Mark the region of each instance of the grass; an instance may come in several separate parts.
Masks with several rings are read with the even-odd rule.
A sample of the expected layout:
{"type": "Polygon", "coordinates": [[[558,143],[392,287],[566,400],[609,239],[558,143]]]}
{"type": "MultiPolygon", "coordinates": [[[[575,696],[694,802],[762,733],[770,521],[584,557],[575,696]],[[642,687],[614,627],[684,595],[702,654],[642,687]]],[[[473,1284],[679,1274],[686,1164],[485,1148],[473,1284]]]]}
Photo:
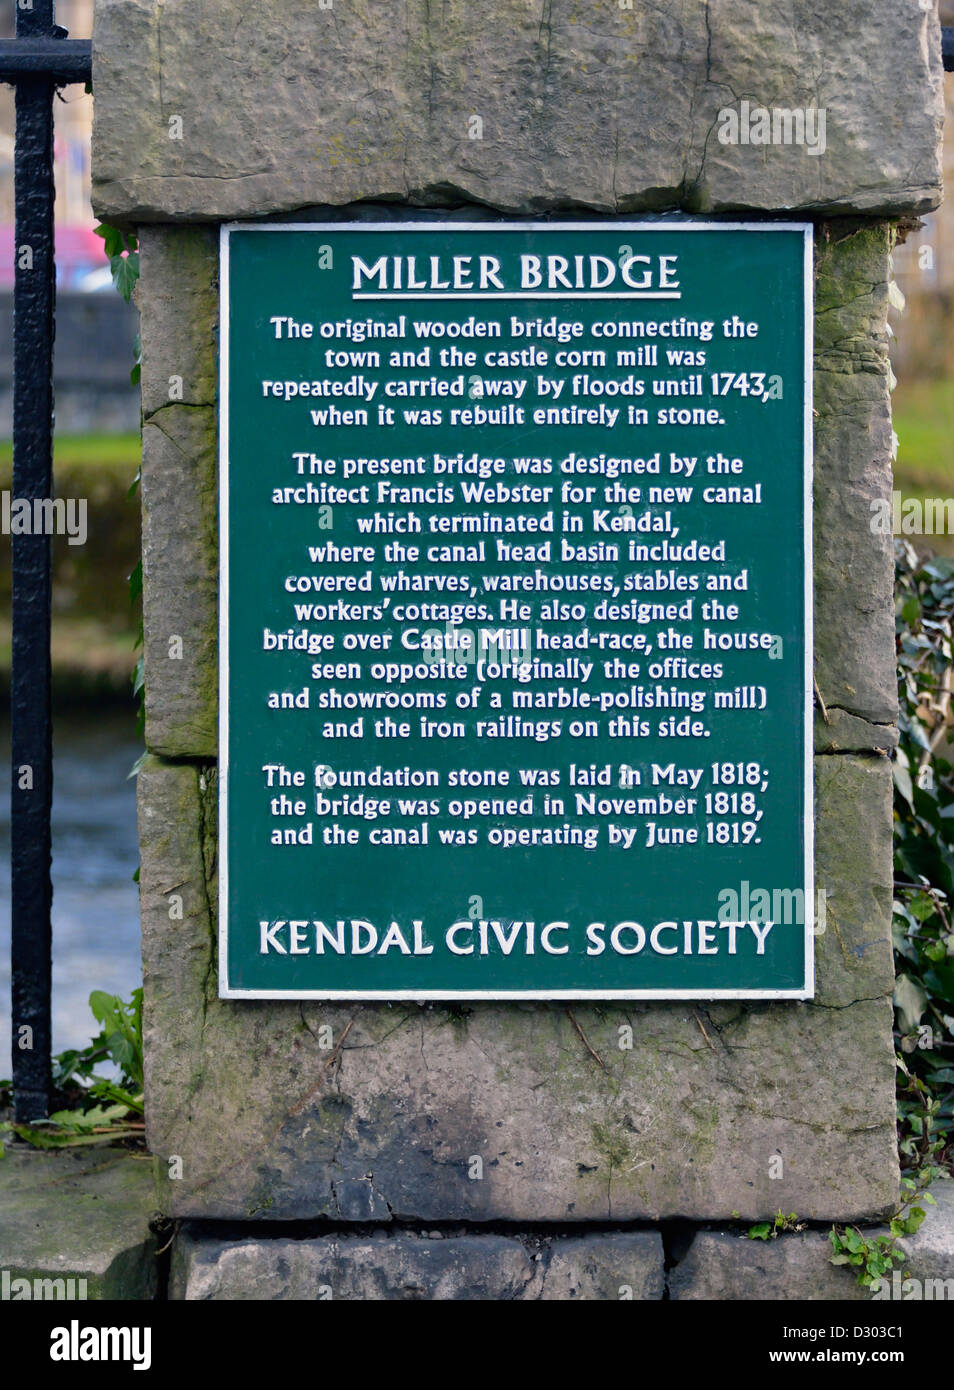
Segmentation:
{"type": "MultiPolygon", "coordinates": [[[[54,435],[54,467],[93,465],[106,468],[125,469],[138,467],[141,451],[141,441],[138,432],[128,434],[54,435]]],[[[9,469],[12,464],[12,442],[0,442],[0,468],[9,469]]]]}
{"type": "MultiPolygon", "coordinates": [[[[87,545],[76,552],[59,543],[54,547],[54,608],[51,643],[54,686],[67,699],[114,697],[131,700],[131,674],[136,660],[135,643],[137,616],[129,604],[127,575],[134,566],[139,547],[138,530],[139,498],[126,496],[140,463],[141,443],[138,432],[126,434],[58,435],[54,436],[54,475],[59,495],[86,497],[89,506],[90,534],[87,545]]],[[[10,651],[9,570],[0,567],[0,705],[9,689],[10,651]]],[[[12,444],[0,441],[0,483],[9,488],[12,463],[12,444]]]]}
{"type": "Polygon", "coordinates": [[[903,491],[909,489],[916,493],[947,496],[954,485],[954,381],[940,380],[898,385],[893,394],[894,427],[899,439],[899,447],[895,470],[896,479],[903,491]]]}
{"type": "MultiPolygon", "coordinates": [[[[899,384],[892,396],[894,427],[899,443],[894,469],[894,485],[904,498],[945,498],[954,495],[954,380],[941,379],[899,384]]],[[[939,535],[925,538],[925,545],[933,551],[954,556],[954,535],[939,535]]],[[[921,550],[920,537],[910,536],[921,550]]]]}

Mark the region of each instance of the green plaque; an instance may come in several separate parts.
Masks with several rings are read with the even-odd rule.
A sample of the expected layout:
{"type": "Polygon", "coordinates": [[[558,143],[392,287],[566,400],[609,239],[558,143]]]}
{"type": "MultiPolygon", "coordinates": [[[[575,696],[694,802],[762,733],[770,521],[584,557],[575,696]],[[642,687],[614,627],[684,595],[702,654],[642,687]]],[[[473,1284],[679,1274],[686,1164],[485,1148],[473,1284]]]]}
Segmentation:
{"type": "Polygon", "coordinates": [[[471,999],[806,998],[812,996],[811,591],[811,228],[807,224],[662,222],[238,224],[222,228],[220,435],[220,994],[230,998],[471,999]]]}

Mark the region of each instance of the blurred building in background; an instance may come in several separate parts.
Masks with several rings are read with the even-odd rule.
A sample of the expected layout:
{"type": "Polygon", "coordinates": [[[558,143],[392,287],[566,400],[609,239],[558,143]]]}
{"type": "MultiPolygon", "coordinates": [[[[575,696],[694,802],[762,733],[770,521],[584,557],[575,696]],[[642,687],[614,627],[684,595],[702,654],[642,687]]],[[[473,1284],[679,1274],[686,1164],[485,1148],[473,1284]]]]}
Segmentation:
{"type": "MultiPolygon", "coordinates": [[[[57,429],[67,434],[135,430],[139,423],[138,393],[131,388],[129,376],[138,326],[136,311],[123,303],[113,288],[101,238],[95,235],[90,196],[90,142],[94,98],[79,86],[64,88],[55,102],[55,145],[57,309],[55,364],[57,429]]],[[[13,178],[15,111],[13,87],[0,84],[0,437],[9,437],[12,426],[12,291],[14,275],[14,191],[13,178]]],[[[72,38],[91,38],[94,0],[56,0],[56,18],[72,38]]],[[[14,34],[14,5],[0,10],[0,37],[14,34]]]]}
{"type": "MultiPolygon", "coordinates": [[[[63,89],[55,103],[55,166],[57,246],[57,271],[61,288],[80,288],[84,277],[106,265],[101,239],[93,234],[94,221],[90,201],[90,144],[93,98],[78,85],[63,89]]],[[[0,286],[10,287],[13,277],[12,255],[14,210],[13,171],[15,115],[13,87],[0,84],[0,226],[4,243],[0,257],[0,286]]],[[[92,33],[93,0],[56,0],[56,21],[68,30],[71,38],[90,38],[92,33]]],[[[0,36],[9,37],[14,33],[14,4],[0,10],[0,36]]]]}
{"type": "MultiPolygon", "coordinates": [[[[948,77],[945,81],[946,118],[944,146],[945,200],[937,211],[924,217],[921,228],[909,233],[905,242],[897,247],[893,256],[895,279],[905,298],[905,308],[900,315],[891,315],[895,336],[891,355],[900,384],[954,378],[954,170],[954,82],[948,77]]],[[[954,26],[954,0],[940,0],[941,25],[954,26]]],[[[900,115],[903,120],[904,92],[899,90],[900,115]]]]}

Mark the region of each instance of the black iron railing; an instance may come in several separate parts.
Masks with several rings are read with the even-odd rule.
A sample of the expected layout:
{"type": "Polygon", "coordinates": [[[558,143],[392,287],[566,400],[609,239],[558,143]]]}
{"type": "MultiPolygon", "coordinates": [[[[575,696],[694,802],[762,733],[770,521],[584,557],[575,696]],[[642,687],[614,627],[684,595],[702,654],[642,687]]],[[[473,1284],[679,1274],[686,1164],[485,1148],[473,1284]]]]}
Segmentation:
{"type": "MultiPolygon", "coordinates": [[[[12,538],[11,815],[11,1000],[13,1075],[16,1120],[27,1121],[47,1115],[49,1104],[51,1044],[51,857],[52,741],[50,645],[52,537],[48,534],[20,534],[12,538]]],[[[56,87],[91,80],[91,43],[66,40],[66,32],[54,23],[54,0],[34,0],[31,8],[16,7],[16,39],[0,42],[0,80],[16,85],[14,287],[13,498],[30,500],[52,498],[53,368],[55,277],[54,249],[53,100],[56,87]]]]}

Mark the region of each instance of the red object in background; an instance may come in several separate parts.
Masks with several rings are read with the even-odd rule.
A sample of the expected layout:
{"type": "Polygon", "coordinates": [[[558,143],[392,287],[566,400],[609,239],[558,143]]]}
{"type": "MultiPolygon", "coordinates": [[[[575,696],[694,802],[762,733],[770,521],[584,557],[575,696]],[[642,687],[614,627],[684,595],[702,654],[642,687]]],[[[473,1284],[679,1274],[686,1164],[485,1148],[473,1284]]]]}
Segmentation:
{"type": "MultiPolygon", "coordinates": [[[[78,289],[87,275],[108,265],[103,239],[95,234],[91,227],[59,226],[55,228],[56,287],[63,289],[78,289]]],[[[0,289],[12,289],[14,281],[14,227],[8,224],[0,227],[0,289]]]]}

